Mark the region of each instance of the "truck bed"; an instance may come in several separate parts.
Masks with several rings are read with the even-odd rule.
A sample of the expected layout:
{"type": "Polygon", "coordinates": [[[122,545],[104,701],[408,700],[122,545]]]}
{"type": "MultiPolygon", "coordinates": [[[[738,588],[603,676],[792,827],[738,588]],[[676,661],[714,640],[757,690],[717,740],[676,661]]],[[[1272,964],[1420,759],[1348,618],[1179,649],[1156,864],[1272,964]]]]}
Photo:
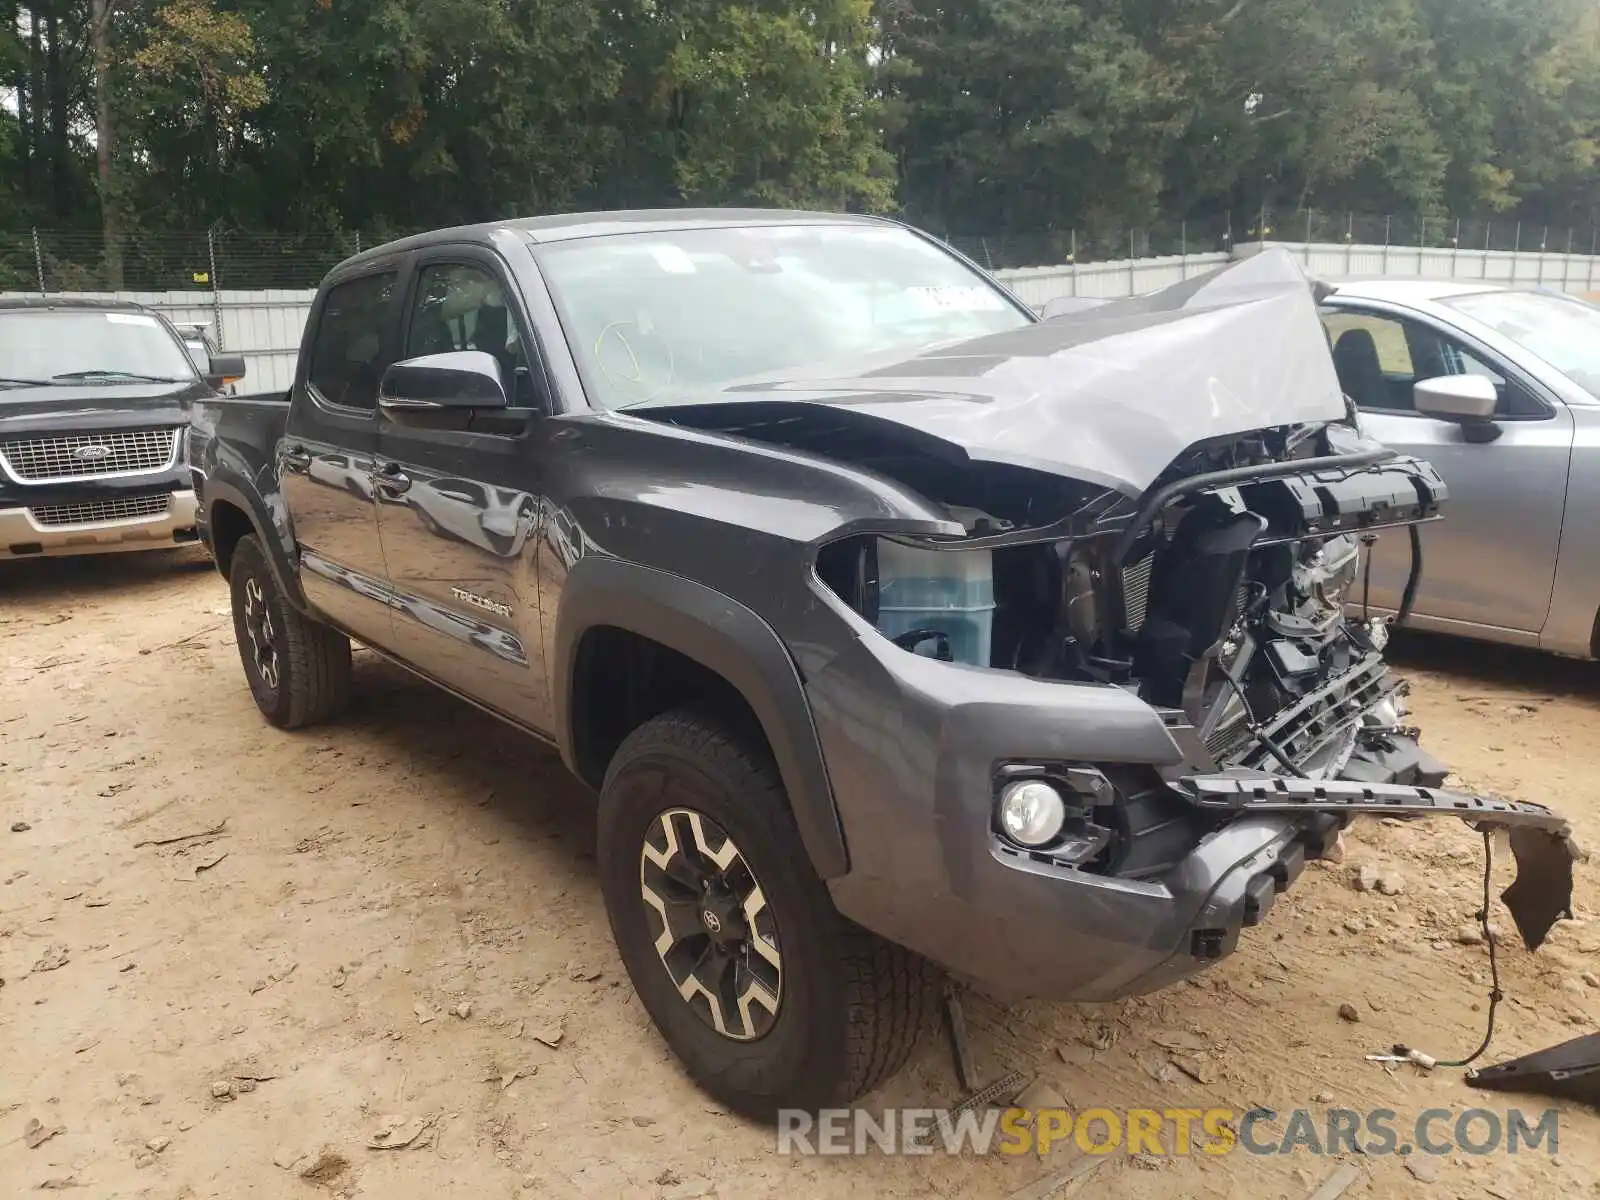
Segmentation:
{"type": "Polygon", "coordinates": [[[219,461],[227,462],[231,470],[258,481],[271,464],[274,452],[287,424],[289,405],[287,393],[273,392],[214,398],[196,402],[191,410],[187,459],[193,475],[196,494],[203,497],[207,481],[219,461]]]}

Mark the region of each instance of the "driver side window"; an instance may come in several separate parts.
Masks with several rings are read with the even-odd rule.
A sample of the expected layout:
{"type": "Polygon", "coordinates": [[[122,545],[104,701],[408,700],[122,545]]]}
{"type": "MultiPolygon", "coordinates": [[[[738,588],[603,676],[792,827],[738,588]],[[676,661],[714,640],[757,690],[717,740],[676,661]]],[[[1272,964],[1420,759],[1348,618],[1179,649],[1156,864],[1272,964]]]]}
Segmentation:
{"type": "Polygon", "coordinates": [[[1532,417],[1548,415],[1545,407],[1519,384],[1507,378],[1462,343],[1421,322],[1381,314],[1343,309],[1328,309],[1321,314],[1341,387],[1363,412],[1415,413],[1413,386],[1420,380],[1450,375],[1475,374],[1490,379],[1499,394],[1496,417],[1532,417]]]}
{"type": "Polygon", "coordinates": [[[538,407],[540,400],[528,354],[498,278],[484,267],[468,264],[429,264],[419,270],[402,358],[466,350],[482,351],[496,358],[511,406],[521,408],[538,407]]]}

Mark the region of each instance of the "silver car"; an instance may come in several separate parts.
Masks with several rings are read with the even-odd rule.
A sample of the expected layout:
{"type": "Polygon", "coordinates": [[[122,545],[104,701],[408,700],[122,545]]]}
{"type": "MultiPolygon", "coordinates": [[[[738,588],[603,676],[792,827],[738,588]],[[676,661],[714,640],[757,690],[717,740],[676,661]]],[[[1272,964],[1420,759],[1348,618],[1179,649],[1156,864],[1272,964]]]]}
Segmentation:
{"type": "MultiPolygon", "coordinates": [[[[1337,283],[1324,302],[1323,317],[1340,382],[1360,411],[1361,428],[1371,436],[1434,465],[1450,489],[1449,519],[1420,528],[1424,566],[1409,623],[1414,627],[1584,657],[1600,657],[1600,530],[1593,517],[1600,508],[1600,309],[1574,298],[1533,288],[1498,287],[1478,281],[1382,280],[1337,283]]],[[[1398,610],[1411,566],[1411,544],[1403,531],[1381,535],[1371,558],[1369,605],[1374,614],[1398,610]]]]}

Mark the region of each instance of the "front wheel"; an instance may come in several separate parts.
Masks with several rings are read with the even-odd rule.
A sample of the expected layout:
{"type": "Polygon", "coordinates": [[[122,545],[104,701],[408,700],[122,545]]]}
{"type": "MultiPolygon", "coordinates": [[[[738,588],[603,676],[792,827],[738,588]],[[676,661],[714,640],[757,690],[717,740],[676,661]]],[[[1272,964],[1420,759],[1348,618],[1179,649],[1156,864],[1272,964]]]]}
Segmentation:
{"type": "Polygon", "coordinates": [[[349,640],[337,631],[305,617],[290,605],[280,590],[256,536],[242,538],[232,553],[229,576],[235,634],[244,671],[257,707],[270,723],[283,729],[297,728],[336,716],[347,705],[351,686],[351,649],[349,640]]]}
{"type": "Polygon", "coordinates": [[[776,769],[761,741],[699,714],[680,712],[653,718],[627,737],[610,765],[600,798],[598,858],[609,921],[630,979],[658,1029],[695,1081],[733,1111],[770,1122],[780,1108],[814,1109],[847,1103],[890,1077],[905,1063],[937,1004],[937,972],[929,963],[843,919],[806,857],[776,769]]]}

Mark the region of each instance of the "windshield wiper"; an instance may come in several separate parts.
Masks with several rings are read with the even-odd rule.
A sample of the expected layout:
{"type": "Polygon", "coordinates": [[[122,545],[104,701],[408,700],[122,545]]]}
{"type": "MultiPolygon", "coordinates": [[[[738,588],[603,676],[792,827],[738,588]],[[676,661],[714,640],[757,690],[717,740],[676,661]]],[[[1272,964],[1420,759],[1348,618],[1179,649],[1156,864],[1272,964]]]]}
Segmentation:
{"type": "Polygon", "coordinates": [[[15,387],[49,387],[51,381],[26,378],[0,377],[0,386],[15,387]]]}
{"type": "Polygon", "coordinates": [[[183,378],[145,374],[111,369],[92,369],[72,372],[60,373],[53,376],[52,380],[74,380],[95,381],[99,380],[171,383],[184,382],[183,378]]]}

